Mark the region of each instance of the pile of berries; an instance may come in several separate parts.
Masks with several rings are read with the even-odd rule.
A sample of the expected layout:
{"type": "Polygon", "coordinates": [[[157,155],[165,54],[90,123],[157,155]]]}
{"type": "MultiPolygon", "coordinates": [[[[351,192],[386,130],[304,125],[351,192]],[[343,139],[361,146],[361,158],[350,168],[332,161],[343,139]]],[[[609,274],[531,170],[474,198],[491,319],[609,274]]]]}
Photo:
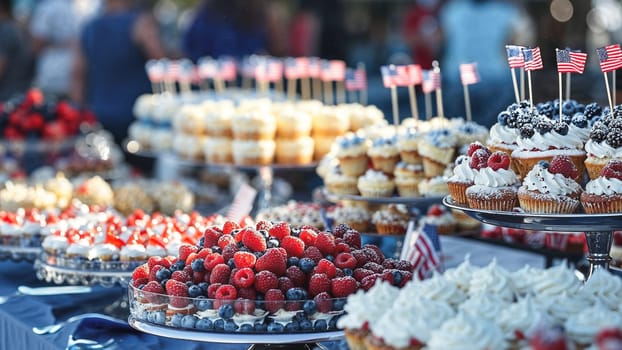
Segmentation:
{"type": "Polygon", "coordinates": [[[336,321],[343,312],[346,297],[360,289],[368,290],[380,279],[401,287],[412,279],[412,263],[385,257],[379,248],[373,245],[362,245],[360,234],[346,225],[340,224],[330,233],[308,226],[293,227],[284,222],[274,223],[260,221],[254,226],[241,227],[233,222],[227,222],[222,226],[209,226],[197,245],[184,244],[179,249],[179,257],[154,257],[134,271],[130,289],[135,296],[131,306],[131,313],[139,319],[170,326],[208,331],[277,333],[336,330],[336,321]]]}

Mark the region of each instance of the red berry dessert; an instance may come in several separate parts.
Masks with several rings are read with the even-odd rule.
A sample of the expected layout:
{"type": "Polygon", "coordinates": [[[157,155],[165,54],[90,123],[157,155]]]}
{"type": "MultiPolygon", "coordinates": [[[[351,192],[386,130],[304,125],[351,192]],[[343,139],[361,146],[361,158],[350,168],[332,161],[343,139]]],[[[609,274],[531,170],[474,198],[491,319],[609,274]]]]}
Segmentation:
{"type": "Polygon", "coordinates": [[[519,181],[515,173],[510,168],[510,158],[506,153],[499,151],[490,154],[486,149],[477,149],[471,157],[470,164],[471,168],[479,171],[474,178],[474,184],[466,189],[466,195],[469,206],[473,208],[488,210],[511,211],[518,203],[516,191],[519,181]]]}
{"type": "Polygon", "coordinates": [[[611,160],[602,170],[599,177],[588,182],[586,189],[581,196],[581,203],[587,213],[613,213],[622,211],[622,160],[611,160]]]}
{"type": "Polygon", "coordinates": [[[455,162],[455,166],[453,170],[453,176],[448,179],[447,183],[451,197],[456,203],[464,205],[468,203],[466,195],[466,189],[474,184],[474,179],[480,168],[482,158],[480,156],[481,152],[486,152],[488,157],[492,153],[479,142],[470,143],[466,156],[463,155],[458,157],[455,162]],[[483,150],[475,157],[480,157],[473,162],[473,155],[479,150],[483,150]]]}

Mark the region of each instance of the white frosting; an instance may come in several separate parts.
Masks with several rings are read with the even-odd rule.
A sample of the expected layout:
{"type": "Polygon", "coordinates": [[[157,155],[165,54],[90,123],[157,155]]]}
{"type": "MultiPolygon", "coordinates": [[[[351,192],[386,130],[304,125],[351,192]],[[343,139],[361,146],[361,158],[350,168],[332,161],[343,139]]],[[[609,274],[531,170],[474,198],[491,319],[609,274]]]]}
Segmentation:
{"type": "Polygon", "coordinates": [[[468,314],[476,318],[483,318],[490,321],[494,321],[499,316],[502,311],[508,307],[508,302],[503,300],[496,295],[480,293],[480,294],[471,295],[467,300],[458,307],[459,310],[468,314]]]}
{"type": "Polygon", "coordinates": [[[368,156],[373,157],[389,157],[398,155],[399,151],[396,145],[394,138],[381,138],[374,141],[373,145],[369,148],[367,152],[368,156]]]}
{"type": "Polygon", "coordinates": [[[551,300],[565,292],[570,293],[575,293],[581,287],[581,283],[574,273],[575,272],[563,263],[545,270],[544,273],[537,275],[537,277],[533,283],[533,290],[537,298],[543,298],[551,300]]]}
{"type": "Polygon", "coordinates": [[[585,146],[585,150],[588,154],[597,158],[622,158],[622,148],[614,148],[605,141],[600,142],[596,142],[591,139],[586,142],[585,146]]]}
{"type": "Polygon", "coordinates": [[[454,182],[473,182],[475,178],[479,172],[479,170],[471,168],[469,165],[470,161],[470,157],[462,155],[456,159],[456,165],[453,169],[453,176],[447,181],[454,182]]]}
{"type": "Polygon", "coordinates": [[[382,182],[387,181],[389,180],[388,176],[381,171],[379,171],[372,169],[368,169],[363,176],[359,177],[359,181],[368,182],[366,183],[382,182]]]}
{"type": "Polygon", "coordinates": [[[91,250],[90,242],[86,240],[80,240],[80,241],[70,244],[66,250],[66,254],[69,255],[81,256],[82,257],[88,258],[90,250],[91,250]]]}
{"type": "Polygon", "coordinates": [[[129,244],[123,247],[122,248],[120,254],[121,256],[125,256],[130,258],[134,258],[145,257],[146,255],[146,250],[144,246],[140,244],[129,244]]]}
{"type": "Polygon", "coordinates": [[[516,145],[516,140],[519,134],[518,129],[505,126],[496,123],[491,127],[490,132],[489,141],[488,143],[492,145],[497,144],[516,145]]]}
{"type": "Polygon", "coordinates": [[[533,169],[528,172],[523,181],[523,187],[530,191],[537,191],[543,194],[564,195],[578,193],[582,190],[580,185],[575,181],[560,174],[554,174],[548,171],[548,168],[544,168],[540,164],[536,164],[533,169]]]}
{"type": "Polygon", "coordinates": [[[249,141],[243,140],[234,140],[232,144],[232,150],[234,161],[239,162],[248,157],[260,157],[267,156],[268,158],[272,158],[275,152],[276,145],[274,141],[270,140],[249,141]]]}
{"type": "Polygon", "coordinates": [[[448,269],[444,272],[444,277],[448,280],[454,283],[461,289],[464,291],[468,291],[471,279],[475,268],[471,265],[470,260],[470,256],[471,255],[467,254],[463,262],[458,266],[454,268],[448,269]]]}
{"type": "Polygon", "coordinates": [[[604,269],[596,269],[590,276],[590,277],[584,286],[583,291],[592,298],[596,302],[602,302],[603,304],[611,309],[616,309],[622,299],[622,280],[604,269]]]}
{"type": "Polygon", "coordinates": [[[69,244],[66,238],[61,236],[51,235],[49,235],[44,239],[42,243],[42,247],[46,250],[63,251],[69,246],[69,244]]]}
{"type": "Polygon", "coordinates": [[[585,192],[598,195],[613,195],[622,193],[622,180],[615,178],[607,178],[601,176],[587,183],[585,192]]]}
{"type": "Polygon", "coordinates": [[[366,322],[369,322],[370,327],[374,325],[391,306],[399,294],[399,289],[384,281],[378,280],[374,286],[366,293],[362,289],[356,293],[348,296],[347,302],[344,308],[347,314],[338,320],[338,327],[352,329],[361,329],[366,322]]]}
{"type": "Polygon", "coordinates": [[[579,138],[585,143],[589,138],[590,133],[591,129],[590,127],[579,127],[572,123],[569,124],[569,129],[568,134],[576,135],[579,138]]]}
{"type": "Polygon", "coordinates": [[[498,266],[496,260],[494,260],[488,265],[481,269],[474,271],[470,283],[469,293],[472,295],[474,294],[485,293],[496,295],[503,300],[508,301],[512,301],[514,297],[513,286],[509,273],[503,268],[498,266]]]}
{"type": "Polygon", "coordinates": [[[459,313],[457,316],[444,322],[442,326],[436,330],[432,332],[427,345],[427,350],[489,350],[493,349],[498,350],[502,350],[507,348],[507,344],[498,326],[487,320],[475,318],[465,313],[459,313]]]}
{"type": "Polygon", "coordinates": [[[513,282],[515,292],[520,296],[524,296],[533,291],[533,286],[534,282],[538,279],[538,275],[544,273],[541,269],[532,268],[531,266],[525,265],[524,267],[510,274],[513,282]]]}
{"type": "Polygon", "coordinates": [[[107,243],[100,243],[102,244],[97,244],[90,250],[89,255],[89,259],[94,259],[99,258],[103,256],[109,256],[111,257],[118,256],[119,252],[119,250],[115,245],[107,243]]]}
{"type": "Polygon", "coordinates": [[[478,172],[474,178],[474,184],[491,187],[499,187],[510,186],[518,184],[519,182],[518,178],[514,172],[510,170],[503,169],[493,170],[490,166],[482,169],[478,172]]]}
{"type": "Polygon", "coordinates": [[[287,311],[283,309],[279,309],[278,311],[267,317],[272,318],[274,322],[282,324],[284,326],[292,320],[298,312],[299,311],[287,311]]]}
{"type": "Polygon", "coordinates": [[[366,154],[368,149],[369,143],[366,139],[356,134],[352,133],[347,133],[346,135],[338,137],[334,143],[335,151],[335,155],[341,158],[350,157],[354,157],[366,154]]]}
{"type": "Polygon", "coordinates": [[[432,278],[427,279],[418,284],[418,294],[422,297],[433,300],[444,301],[454,306],[459,304],[466,299],[465,293],[454,283],[446,279],[440,274],[435,272],[432,278]]]}
{"type": "Polygon", "coordinates": [[[232,318],[232,319],[236,325],[241,326],[245,324],[255,325],[254,324],[255,322],[263,320],[268,314],[268,312],[260,309],[256,309],[252,315],[250,314],[242,314],[236,313],[232,318]]]}
{"type": "Polygon", "coordinates": [[[584,310],[577,314],[572,316],[565,322],[564,326],[569,337],[580,344],[588,344],[592,343],[597,332],[603,328],[610,327],[619,327],[622,323],[622,316],[617,312],[612,311],[600,303],[598,303],[593,306],[584,310]]]}
{"type": "Polygon", "coordinates": [[[516,339],[516,331],[520,331],[524,334],[528,333],[529,329],[541,323],[541,320],[546,318],[546,315],[538,311],[536,307],[529,296],[516,302],[503,309],[496,320],[497,323],[503,331],[504,335],[507,339],[516,339]]]}
{"type": "Polygon", "coordinates": [[[564,292],[560,295],[555,297],[554,301],[549,306],[548,311],[557,321],[563,324],[567,319],[579,313],[583,310],[590,308],[594,303],[593,299],[591,299],[589,294],[582,291],[573,293],[569,292],[564,292]]]}
{"type": "Polygon", "coordinates": [[[159,245],[153,244],[151,244],[146,247],[145,251],[148,256],[166,256],[167,254],[167,249],[164,248],[159,245]]]}
{"type": "Polygon", "coordinates": [[[529,138],[524,138],[519,135],[517,142],[519,149],[524,150],[548,150],[552,148],[561,149],[583,149],[583,139],[577,134],[568,133],[567,135],[562,135],[551,129],[551,131],[543,135],[537,132],[536,132],[529,138]]]}

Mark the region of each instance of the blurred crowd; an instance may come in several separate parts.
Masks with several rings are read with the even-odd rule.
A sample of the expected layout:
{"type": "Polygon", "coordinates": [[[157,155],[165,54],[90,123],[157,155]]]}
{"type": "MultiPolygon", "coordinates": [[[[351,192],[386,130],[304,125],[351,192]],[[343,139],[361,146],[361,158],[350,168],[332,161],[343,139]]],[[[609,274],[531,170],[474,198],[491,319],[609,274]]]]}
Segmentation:
{"type": "MultiPolygon", "coordinates": [[[[0,102],[35,85],[49,95],[70,99],[73,103],[90,108],[108,129],[124,132],[131,119],[131,107],[136,97],[151,90],[144,66],[147,59],[166,57],[187,57],[194,60],[207,55],[214,57],[225,55],[240,57],[253,53],[279,56],[316,56],[332,59],[344,59],[351,66],[364,62],[370,76],[379,75],[379,65],[390,63],[403,64],[414,62],[429,70],[433,60],[439,60],[443,71],[443,91],[446,97],[445,115],[454,116],[463,115],[462,88],[459,82],[458,64],[477,61],[482,83],[471,91],[474,118],[484,124],[491,124],[499,110],[512,101],[512,88],[504,48],[505,44],[540,45],[543,51],[569,46],[586,51],[586,33],[575,28],[584,28],[590,1],[575,2],[575,17],[564,23],[554,21],[545,2],[526,2],[506,0],[422,0],[398,1],[307,0],[0,0],[0,102]]],[[[554,59],[543,57],[549,69],[554,69],[554,59]]],[[[383,94],[375,100],[389,100],[383,94]]],[[[373,89],[369,101],[374,102],[373,89]]]]}

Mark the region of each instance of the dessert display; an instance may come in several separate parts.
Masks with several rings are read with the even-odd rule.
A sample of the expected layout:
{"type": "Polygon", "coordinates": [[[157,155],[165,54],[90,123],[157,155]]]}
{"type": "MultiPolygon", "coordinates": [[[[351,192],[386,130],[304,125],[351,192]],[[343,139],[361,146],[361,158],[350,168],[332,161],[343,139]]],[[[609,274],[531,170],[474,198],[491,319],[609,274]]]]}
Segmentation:
{"type": "Polygon", "coordinates": [[[344,313],[345,298],[361,290],[371,290],[377,280],[387,281],[398,288],[406,284],[412,277],[412,266],[409,262],[385,258],[377,247],[369,245],[362,246],[359,233],[345,225],[339,225],[331,232],[324,232],[310,226],[294,227],[285,222],[271,223],[262,220],[254,226],[242,227],[229,221],[221,225],[207,227],[198,244],[182,244],[175,257],[153,258],[134,270],[129,288],[131,317],[137,320],[163,326],[195,331],[212,332],[268,334],[337,331],[337,322],[344,313]]]}
{"type": "Polygon", "coordinates": [[[425,215],[419,220],[419,224],[422,229],[432,228],[440,235],[449,235],[458,232],[458,221],[453,213],[447,210],[445,207],[438,204],[434,204],[429,207],[425,215]]]}
{"type": "Polygon", "coordinates": [[[586,189],[581,195],[581,203],[586,213],[590,214],[603,213],[609,213],[622,212],[622,160],[610,160],[604,167],[598,177],[594,178],[586,184],[586,189]]]}
{"type": "Polygon", "coordinates": [[[399,204],[390,204],[384,209],[377,210],[373,215],[371,219],[372,224],[374,224],[377,232],[381,235],[388,234],[405,234],[410,220],[412,219],[406,206],[399,204]]]}
{"type": "MultiPolygon", "coordinates": [[[[321,208],[319,204],[293,201],[290,201],[286,204],[263,209],[258,212],[255,218],[256,221],[279,222],[287,222],[292,226],[299,226],[308,225],[320,229],[324,229],[324,224],[320,210],[321,208]]],[[[352,227],[355,229],[361,231],[357,227],[352,227]]]]}
{"type": "Polygon", "coordinates": [[[340,203],[328,210],[327,217],[337,224],[343,223],[360,232],[370,232],[369,229],[372,215],[366,207],[362,205],[348,205],[340,203]]]}

